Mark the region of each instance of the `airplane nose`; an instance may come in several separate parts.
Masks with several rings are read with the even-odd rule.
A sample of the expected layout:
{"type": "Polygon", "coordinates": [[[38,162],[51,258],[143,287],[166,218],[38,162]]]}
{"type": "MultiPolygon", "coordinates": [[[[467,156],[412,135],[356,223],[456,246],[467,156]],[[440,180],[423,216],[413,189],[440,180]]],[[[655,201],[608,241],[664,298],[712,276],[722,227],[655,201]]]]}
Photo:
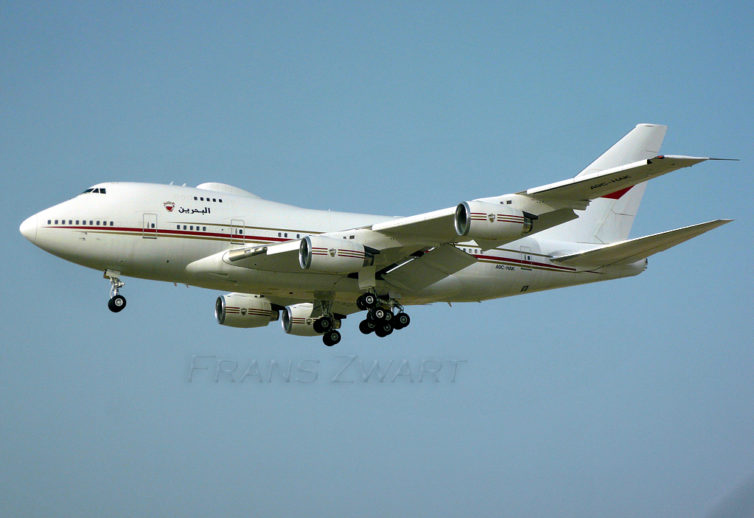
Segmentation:
{"type": "Polygon", "coordinates": [[[37,229],[37,215],[33,215],[22,222],[19,228],[20,233],[26,238],[33,243],[36,241],[37,229]]]}

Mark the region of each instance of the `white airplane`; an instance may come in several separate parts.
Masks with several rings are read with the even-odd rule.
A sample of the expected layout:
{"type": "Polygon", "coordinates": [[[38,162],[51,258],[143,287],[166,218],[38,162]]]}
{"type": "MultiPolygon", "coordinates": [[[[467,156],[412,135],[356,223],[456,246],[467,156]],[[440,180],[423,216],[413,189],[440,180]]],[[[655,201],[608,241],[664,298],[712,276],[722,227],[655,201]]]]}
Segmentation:
{"type": "Polygon", "coordinates": [[[341,320],[350,314],[366,311],[359,331],[383,337],[410,324],[404,306],[429,303],[478,301],[636,275],[645,270],[648,257],[731,221],[716,220],[634,239],[627,239],[648,179],[713,158],[658,155],[667,127],[641,123],[574,178],[514,193],[466,201],[451,207],[409,217],[390,217],[306,209],[262,199],[242,189],[219,183],[204,183],[196,187],[114,182],[96,184],[79,195],[31,216],[20,225],[20,233],[41,249],[72,262],[102,271],[111,284],[110,311],[119,312],[126,306],[121,277],[129,276],[231,291],[217,298],[214,314],[221,325],[247,328],[265,326],[280,317],[286,333],[302,336],[321,336],[328,347],[340,341],[341,320]]]}

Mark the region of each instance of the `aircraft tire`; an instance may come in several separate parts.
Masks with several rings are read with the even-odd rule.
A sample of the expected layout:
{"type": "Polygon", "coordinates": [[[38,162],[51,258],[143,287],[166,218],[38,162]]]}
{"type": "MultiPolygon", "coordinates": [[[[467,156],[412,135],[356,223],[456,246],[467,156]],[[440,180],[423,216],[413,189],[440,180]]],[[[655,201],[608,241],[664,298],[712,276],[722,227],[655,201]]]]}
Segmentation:
{"type": "Polygon", "coordinates": [[[392,333],[394,327],[390,323],[386,322],[382,322],[377,325],[375,332],[376,335],[381,338],[385,337],[392,333]]]}
{"type": "Polygon", "coordinates": [[[403,312],[401,312],[395,315],[393,325],[395,329],[402,329],[406,327],[410,324],[410,318],[408,314],[403,312]]]}
{"type": "Polygon", "coordinates": [[[126,306],[126,299],[121,295],[116,295],[109,299],[108,303],[108,307],[111,311],[116,313],[122,311],[126,306]]]}
{"type": "Polygon", "coordinates": [[[341,334],[336,330],[330,330],[323,335],[323,342],[326,346],[330,347],[340,342],[341,338],[341,334]]]}
{"type": "Polygon", "coordinates": [[[374,322],[375,321],[368,320],[364,320],[360,322],[359,326],[359,330],[364,334],[369,334],[374,331],[377,326],[374,322]]]}
{"type": "Polygon", "coordinates": [[[316,332],[321,333],[325,333],[332,329],[333,325],[332,319],[328,317],[321,317],[314,322],[313,327],[316,332]]]}
{"type": "Polygon", "coordinates": [[[371,293],[366,293],[362,295],[364,304],[365,304],[366,308],[371,308],[375,306],[377,302],[377,299],[375,295],[371,293]]]}

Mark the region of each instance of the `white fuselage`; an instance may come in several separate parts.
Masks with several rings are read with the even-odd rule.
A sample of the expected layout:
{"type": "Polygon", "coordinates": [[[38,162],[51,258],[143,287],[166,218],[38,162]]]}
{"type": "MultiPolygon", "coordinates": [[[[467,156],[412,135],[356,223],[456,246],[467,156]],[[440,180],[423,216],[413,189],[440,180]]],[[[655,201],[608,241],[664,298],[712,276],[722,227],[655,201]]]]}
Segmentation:
{"type": "MultiPolygon", "coordinates": [[[[333,293],[336,302],[350,305],[361,291],[357,279],[341,275],[319,274],[306,272],[284,273],[234,267],[220,275],[198,275],[186,269],[189,264],[216,253],[243,245],[280,243],[322,233],[356,229],[392,219],[382,216],[305,209],[261,199],[252,195],[188,187],[139,183],[102,183],[88,192],[37,213],[22,224],[21,232],[39,247],[66,260],[99,270],[118,271],[121,275],[193,285],[214,289],[263,294],[280,304],[311,300],[319,293],[333,293]]],[[[624,267],[585,271],[552,263],[551,257],[581,250],[590,246],[539,239],[534,235],[484,252],[472,243],[455,245],[477,259],[473,264],[415,292],[400,290],[378,280],[377,291],[398,295],[403,305],[442,301],[476,301],[634,275],[644,271],[646,260],[624,267]]]]}

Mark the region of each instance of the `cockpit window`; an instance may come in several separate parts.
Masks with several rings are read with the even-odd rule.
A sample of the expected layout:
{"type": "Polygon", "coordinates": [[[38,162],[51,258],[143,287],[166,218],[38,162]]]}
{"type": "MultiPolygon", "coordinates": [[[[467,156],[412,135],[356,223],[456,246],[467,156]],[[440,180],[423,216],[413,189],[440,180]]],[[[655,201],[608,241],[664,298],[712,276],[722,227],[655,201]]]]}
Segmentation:
{"type": "Polygon", "coordinates": [[[106,188],[89,188],[82,192],[84,193],[81,194],[91,193],[95,193],[106,194],[106,188]]]}

